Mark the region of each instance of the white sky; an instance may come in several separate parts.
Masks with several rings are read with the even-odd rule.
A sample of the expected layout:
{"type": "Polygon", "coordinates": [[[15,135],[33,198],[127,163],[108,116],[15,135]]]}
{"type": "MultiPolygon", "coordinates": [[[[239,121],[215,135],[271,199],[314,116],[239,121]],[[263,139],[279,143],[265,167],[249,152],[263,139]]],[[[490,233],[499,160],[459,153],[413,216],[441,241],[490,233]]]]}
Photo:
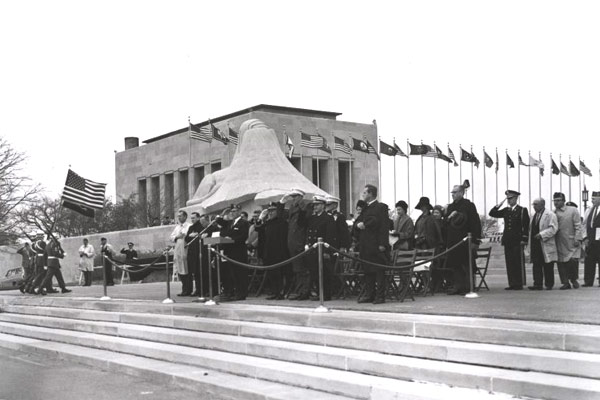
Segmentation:
{"type": "MultiPolygon", "coordinates": [[[[516,151],[541,153],[546,165],[550,152],[583,159],[594,174],[587,187],[598,190],[598,133],[600,129],[600,3],[595,1],[409,1],[254,1],[17,1],[0,3],[0,134],[29,155],[28,172],[56,196],[64,184],[68,165],[86,178],[109,183],[108,193],[114,197],[114,150],[123,150],[123,137],[136,136],[143,140],[186,126],[188,114],[194,123],[261,103],[342,112],[341,120],[369,123],[376,118],[382,140],[439,143],[444,151],[447,141],[458,156],[458,145],[473,146],[482,162],[481,146],[500,149],[503,172],[505,147],[516,163],[516,151]]],[[[393,203],[391,161],[384,158],[383,201],[393,203]]],[[[412,196],[420,196],[419,157],[411,158],[412,196]]],[[[446,181],[438,182],[438,199],[446,199],[446,181]]],[[[495,201],[492,183],[488,185],[488,209],[495,201]]],[[[398,160],[398,178],[405,176],[405,160],[398,160]]],[[[470,166],[463,165],[463,178],[470,174],[470,166]]],[[[500,188],[504,191],[505,177],[500,175],[500,188]]],[[[446,180],[446,167],[437,172],[446,180]]],[[[493,179],[493,170],[488,170],[488,181],[493,179]]],[[[398,200],[406,194],[398,188],[398,200]]]]}

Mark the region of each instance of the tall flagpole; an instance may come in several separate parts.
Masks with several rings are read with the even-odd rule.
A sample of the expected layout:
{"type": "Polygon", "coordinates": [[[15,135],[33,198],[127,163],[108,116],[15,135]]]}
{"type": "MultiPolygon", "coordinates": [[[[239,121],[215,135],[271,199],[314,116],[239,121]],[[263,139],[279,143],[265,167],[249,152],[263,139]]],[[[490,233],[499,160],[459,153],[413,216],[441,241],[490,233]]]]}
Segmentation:
{"type": "MultiPolygon", "coordinates": [[[[434,204],[437,204],[437,157],[435,157],[434,160],[434,204]]],[[[435,140],[434,142],[434,151],[436,147],[436,145],[435,140]]]]}
{"type": "Polygon", "coordinates": [[[518,192],[521,192],[520,177],[520,171],[521,161],[520,150],[518,150],[518,169],[518,192]]]}
{"type": "Polygon", "coordinates": [[[463,145],[459,144],[460,153],[459,166],[459,184],[461,184],[463,183],[462,174],[462,146],[463,145]]]}
{"type": "MultiPolygon", "coordinates": [[[[508,159],[508,153],[506,148],[505,151],[506,155],[505,159],[506,163],[505,167],[506,175],[506,190],[508,190],[509,186],[509,174],[508,159]]],[[[495,203],[498,204],[498,203],[499,202],[495,203]]]]}
{"type": "MultiPolygon", "coordinates": [[[[578,177],[579,185],[579,196],[578,194],[579,200],[579,209],[582,210],[583,210],[581,200],[581,182],[582,174],[581,169],[578,177]]],[[[579,167],[581,162],[580,158],[579,157],[579,167]]],[[[583,215],[583,212],[580,213],[583,215]]]]}
{"type": "MultiPolygon", "coordinates": [[[[531,203],[531,165],[529,165],[528,170],[528,202],[531,203]]],[[[532,152],[528,151],[529,160],[531,160],[531,153],[532,152]]],[[[528,208],[530,208],[529,206],[528,208]]]]}
{"type": "MultiPolygon", "coordinates": [[[[447,176],[448,174],[447,181],[448,188],[447,192],[448,199],[448,203],[449,205],[451,200],[450,195],[450,188],[451,184],[450,171],[450,163],[448,163],[447,170],[447,176]]],[[[447,143],[447,146],[448,150],[449,150],[449,143],[447,143]]],[[[448,151],[448,155],[449,154],[451,153],[448,151]]],[[[454,160],[453,162],[455,162],[454,160]]]]}
{"type": "Polygon", "coordinates": [[[496,204],[498,204],[498,177],[499,165],[498,151],[496,146],[496,159],[495,178],[495,192],[496,204]]]}
{"type": "MultiPolygon", "coordinates": [[[[543,196],[542,195],[542,179],[541,168],[538,167],[538,189],[539,197],[543,196]]],[[[538,152],[538,161],[541,162],[541,152],[538,152]]]]}
{"type": "Polygon", "coordinates": [[[572,197],[571,199],[572,193],[572,179],[570,168],[571,160],[571,156],[569,155],[569,190],[569,200],[567,201],[572,201],[572,197]]]}
{"type": "MultiPolygon", "coordinates": [[[[475,163],[471,162],[471,200],[474,204],[475,202],[475,193],[474,176],[473,172],[474,164],[475,163]]],[[[471,144],[470,149],[472,155],[473,153],[473,148],[471,144]]]]}
{"type": "Polygon", "coordinates": [[[485,219],[487,216],[487,194],[486,171],[487,166],[485,164],[485,157],[486,155],[485,150],[485,146],[483,146],[484,156],[484,163],[483,167],[484,173],[484,216],[485,219]]]}
{"type": "MultiPolygon", "coordinates": [[[[393,176],[394,182],[393,181],[394,193],[394,207],[397,202],[397,193],[396,174],[396,157],[394,154],[393,163],[394,172],[393,176]]],[[[395,136],[393,139],[393,143],[394,147],[396,147],[395,136]]]]}
{"type": "Polygon", "coordinates": [[[411,201],[410,198],[410,150],[409,141],[407,138],[407,154],[407,199],[408,209],[410,210],[411,201]]]}
{"type": "Polygon", "coordinates": [[[562,155],[563,154],[559,153],[559,160],[560,168],[562,169],[559,169],[560,175],[559,173],[560,180],[560,184],[559,189],[560,187],[560,192],[563,193],[562,182],[562,174],[563,176],[562,167],[562,155]]]}
{"type": "MultiPolygon", "coordinates": [[[[421,197],[425,196],[424,195],[424,174],[423,169],[424,171],[423,162],[423,155],[421,154],[421,192],[421,197]]],[[[421,146],[423,146],[423,142],[421,139],[421,146]]]]}
{"type": "Polygon", "coordinates": [[[381,182],[381,169],[380,150],[380,144],[378,131],[378,127],[375,119],[372,120],[373,124],[375,128],[376,137],[377,143],[377,147],[376,147],[378,159],[378,186],[380,193],[382,193],[381,182]]]}
{"type": "MultiPolygon", "coordinates": [[[[347,213],[349,214],[354,211],[353,196],[353,150],[351,150],[351,152],[349,156],[349,185],[350,197],[349,195],[350,201],[350,211],[347,213]]],[[[349,140],[349,143],[352,143],[352,140],[349,140]]],[[[351,137],[348,139],[352,139],[351,137]]]]}
{"type": "MultiPolygon", "coordinates": [[[[551,170],[550,177],[550,193],[549,202],[552,201],[553,195],[553,191],[552,187],[553,183],[553,173],[551,170]]],[[[551,160],[550,165],[552,171],[552,161],[553,163],[552,153],[550,153],[550,158],[551,160]]],[[[541,195],[540,196],[541,198],[541,195]]]]}

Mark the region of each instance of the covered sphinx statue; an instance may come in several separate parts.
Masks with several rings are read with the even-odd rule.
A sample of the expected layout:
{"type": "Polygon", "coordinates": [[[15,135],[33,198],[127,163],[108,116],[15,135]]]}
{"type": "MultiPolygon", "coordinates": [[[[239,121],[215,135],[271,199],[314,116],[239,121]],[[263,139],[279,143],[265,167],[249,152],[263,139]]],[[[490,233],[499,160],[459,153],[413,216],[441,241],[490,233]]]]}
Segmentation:
{"type": "Polygon", "coordinates": [[[316,195],[325,196],[327,193],[319,188],[297,170],[289,161],[282,150],[276,132],[259,119],[251,119],[244,122],[240,128],[239,143],[230,166],[204,177],[192,199],[188,201],[185,210],[189,212],[211,213],[223,209],[232,203],[239,204],[245,209],[249,210],[272,201],[276,201],[293,188],[302,189],[306,194],[306,199],[316,195]]]}

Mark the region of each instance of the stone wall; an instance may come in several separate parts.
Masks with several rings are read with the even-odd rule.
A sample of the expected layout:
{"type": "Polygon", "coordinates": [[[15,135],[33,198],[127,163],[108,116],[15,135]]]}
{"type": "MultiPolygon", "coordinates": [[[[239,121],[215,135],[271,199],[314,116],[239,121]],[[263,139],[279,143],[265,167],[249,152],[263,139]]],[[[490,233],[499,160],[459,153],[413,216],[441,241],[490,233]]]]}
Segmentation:
{"type": "Polygon", "coordinates": [[[65,259],[61,260],[62,272],[66,282],[69,283],[77,282],[79,275],[78,265],[79,263],[79,257],[78,250],[82,243],[83,237],[88,238],[90,244],[94,247],[96,254],[99,254],[100,248],[100,239],[105,236],[118,254],[123,247],[127,247],[127,242],[132,241],[138,253],[160,251],[170,244],[169,238],[174,226],[159,226],[155,227],[123,231],[119,231],[95,234],[79,237],[71,237],[62,239],[61,244],[66,253],[65,259]]]}
{"type": "Polygon", "coordinates": [[[0,277],[4,277],[7,271],[14,268],[21,267],[22,256],[16,253],[17,248],[14,248],[10,246],[0,246],[0,277]]]}

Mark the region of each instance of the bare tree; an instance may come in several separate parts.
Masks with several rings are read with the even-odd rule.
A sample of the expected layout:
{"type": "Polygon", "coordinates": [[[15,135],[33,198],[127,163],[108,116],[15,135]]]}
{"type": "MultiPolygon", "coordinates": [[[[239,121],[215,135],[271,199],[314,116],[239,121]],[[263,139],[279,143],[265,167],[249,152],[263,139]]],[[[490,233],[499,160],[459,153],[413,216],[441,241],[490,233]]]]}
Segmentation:
{"type": "Polygon", "coordinates": [[[12,242],[19,234],[18,230],[19,220],[15,217],[18,210],[32,201],[41,190],[40,186],[32,182],[30,178],[24,175],[22,168],[26,160],[25,154],[17,151],[4,139],[0,137],[0,244],[4,244],[12,242]]]}

